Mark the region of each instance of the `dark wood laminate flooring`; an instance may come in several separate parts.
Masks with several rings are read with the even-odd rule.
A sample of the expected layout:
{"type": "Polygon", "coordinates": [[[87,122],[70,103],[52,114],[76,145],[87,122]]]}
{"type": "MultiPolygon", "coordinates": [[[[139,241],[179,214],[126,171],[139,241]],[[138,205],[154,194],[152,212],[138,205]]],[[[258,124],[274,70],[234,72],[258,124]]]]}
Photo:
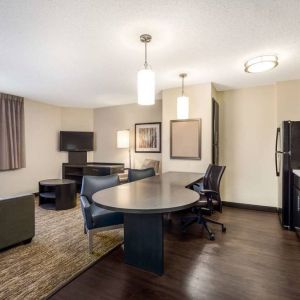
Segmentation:
{"type": "Polygon", "coordinates": [[[52,300],[99,299],[103,300],[134,299],[240,299],[246,300],[261,299],[300,299],[300,242],[295,232],[282,230],[279,224],[277,214],[225,207],[223,214],[218,219],[227,225],[227,231],[224,235],[216,225],[210,225],[216,235],[216,241],[208,241],[200,226],[196,224],[189,228],[186,234],[180,233],[178,217],[174,216],[171,224],[166,226],[165,243],[165,273],[162,277],[125,265],[122,261],[124,252],[120,246],[51,297],[52,300]]]}

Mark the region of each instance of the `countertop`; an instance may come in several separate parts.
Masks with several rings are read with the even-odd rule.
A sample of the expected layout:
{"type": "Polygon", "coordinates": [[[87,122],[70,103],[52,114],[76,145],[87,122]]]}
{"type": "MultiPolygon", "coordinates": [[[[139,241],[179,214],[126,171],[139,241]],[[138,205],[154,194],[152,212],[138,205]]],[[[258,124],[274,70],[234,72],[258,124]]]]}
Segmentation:
{"type": "Polygon", "coordinates": [[[299,177],[300,177],[300,169],[295,169],[294,168],[293,173],[299,177]]]}

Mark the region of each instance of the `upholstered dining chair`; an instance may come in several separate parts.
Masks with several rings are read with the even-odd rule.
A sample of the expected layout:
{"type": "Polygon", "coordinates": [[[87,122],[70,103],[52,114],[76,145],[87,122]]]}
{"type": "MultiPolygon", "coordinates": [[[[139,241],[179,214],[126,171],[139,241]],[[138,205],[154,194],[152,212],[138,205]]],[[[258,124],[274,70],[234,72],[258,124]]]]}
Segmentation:
{"type": "Polygon", "coordinates": [[[145,159],[141,167],[141,169],[154,168],[156,175],[158,175],[160,171],[160,161],[151,159],[145,159]]]}
{"type": "Polygon", "coordinates": [[[204,215],[212,215],[215,211],[222,212],[222,204],[220,192],[220,185],[222,177],[226,167],[210,164],[207,169],[204,177],[202,182],[193,186],[193,189],[200,194],[200,199],[192,210],[195,215],[182,218],[182,231],[185,231],[187,227],[194,223],[202,224],[207,232],[210,240],[215,240],[214,234],[208,227],[207,223],[212,223],[221,226],[222,232],[226,232],[226,228],[224,224],[208,218],[204,215]]]}
{"type": "Polygon", "coordinates": [[[92,253],[93,249],[93,234],[98,231],[105,231],[123,227],[123,214],[118,212],[113,212],[102,208],[98,206],[94,203],[92,199],[92,195],[98,191],[115,186],[119,184],[119,179],[117,175],[110,175],[106,176],[83,176],[82,187],[80,197],[81,206],[84,222],[84,232],[88,234],[89,252],[92,253]]]}
{"type": "Polygon", "coordinates": [[[129,169],[128,172],[128,181],[131,182],[143,179],[149,177],[156,176],[154,168],[148,168],[146,169],[129,169]]]}

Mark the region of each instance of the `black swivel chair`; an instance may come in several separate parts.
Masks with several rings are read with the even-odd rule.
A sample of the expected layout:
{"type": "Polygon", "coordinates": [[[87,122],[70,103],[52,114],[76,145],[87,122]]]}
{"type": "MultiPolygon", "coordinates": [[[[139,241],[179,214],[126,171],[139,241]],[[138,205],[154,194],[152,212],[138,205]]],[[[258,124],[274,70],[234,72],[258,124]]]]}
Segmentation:
{"type": "Polygon", "coordinates": [[[206,218],[205,215],[212,215],[215,211],[222,212],[222,203],[220,193],[220,182],[226,167],[210,164],[206,172],[202,182],[194,185],[192,188],[200,194],[200,199],[197,204],[192,210],[196,215],[182,218],[182,224],[183,222],[182,230],[185,231],[187,227],[196,222],[203,225],[208,233],[210,240],[215,240],[214,235],[208,227],[207,223],[211,223],[222,226],[222,232],[226,232],[226,228],[223,223],[222,223],[206,218]]]}
{"type": "Polygon", "coordinates": [[[156,176],[154,168],[148,168],[146,169],[129,169],[128,172],[128,181],[131,182],[143,179],[149,177],[156,176]]]}

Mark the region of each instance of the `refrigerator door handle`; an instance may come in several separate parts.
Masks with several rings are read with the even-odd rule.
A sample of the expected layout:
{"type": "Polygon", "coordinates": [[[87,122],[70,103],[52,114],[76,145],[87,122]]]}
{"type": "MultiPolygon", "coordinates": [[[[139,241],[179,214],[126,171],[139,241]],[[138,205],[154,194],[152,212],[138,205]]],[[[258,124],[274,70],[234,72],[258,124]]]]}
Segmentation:
{"type": "Polygon", "coordinates": [[[278,164],[277,153],[275,153],[275,162],[276,172],[276,176],[279,177],[280,175],[279,169],[278,168],[278,164]]]}
{"type": "Polygon", "coordinates": [[[275,151],[275,162],[276,176],[279,177],[280,175],[279,169],[278,166],[278,154],[283,152],[279,151],[278,150],[278,138],[280,134],[280,128],[277,128],[276,133],[275,151]]]}

